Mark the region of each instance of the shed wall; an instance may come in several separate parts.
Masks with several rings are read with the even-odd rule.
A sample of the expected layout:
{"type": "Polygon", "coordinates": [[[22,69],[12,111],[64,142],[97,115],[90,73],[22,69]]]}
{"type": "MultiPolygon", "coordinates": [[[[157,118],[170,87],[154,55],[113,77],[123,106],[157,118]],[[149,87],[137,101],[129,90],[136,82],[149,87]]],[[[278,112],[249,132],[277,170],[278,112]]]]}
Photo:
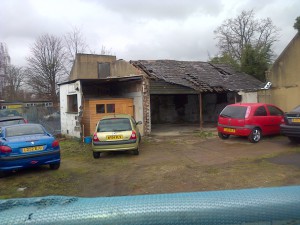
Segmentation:
{"type": "Polygon", "coordinates": [[[61,123],[61,132],[63,135],[75,137],[80,138],[81,136],[81,129],[79,117],[80,107],[82,103],[80,82],[78,80],[77,82],[69,84],[60,85],[60,101],[61,123]],[[77,104],[78,109],[78,113],[72,113],[68,112],[68,95],[77,95],[78,105],[77,104]],[[78,87],[78,90],[76,90],[76,87],[78,87]]]}

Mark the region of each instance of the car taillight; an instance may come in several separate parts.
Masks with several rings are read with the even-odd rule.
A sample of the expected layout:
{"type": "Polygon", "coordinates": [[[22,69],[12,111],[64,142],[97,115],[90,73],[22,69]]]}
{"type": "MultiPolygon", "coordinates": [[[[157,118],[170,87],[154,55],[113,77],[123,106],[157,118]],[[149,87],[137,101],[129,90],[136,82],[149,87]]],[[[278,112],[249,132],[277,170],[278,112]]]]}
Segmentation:
{"type": "Polygon", "coordinates": [[[93,141],[99,141],[97,134],[98,133],[94,133],[93,137],[93,141]]]}
{"type": "Polygon", "coordinates": [[[137,138],[136,133],[133,129],[131,136],[130,135],[130,139],[136,139],[137,138]]]}
{"type": "Polygon", "coordinates": [[[250,114],[251,110],[251,108],[252,107],[248,106],[245,114],[245,118],[248,118],[250,114]]]}
{"type": "Polygon", "coordinates": [[[52,147],[58,147],[59,146],[59,142],[60,141],[56,140],[52,143],[52,147]]]}
{"type": "Polygon", "coordinates": [[[0,146],[0,152],[3,153],[11,153],[12,151],[12,149],[10,147],[6,146],[0,146]]]}
{"type": "Polygon", "coordinates": [[[281,121],[283,123],[287,125],[289,124],[288,119],[285,117],[283,117],[281,121]]]}

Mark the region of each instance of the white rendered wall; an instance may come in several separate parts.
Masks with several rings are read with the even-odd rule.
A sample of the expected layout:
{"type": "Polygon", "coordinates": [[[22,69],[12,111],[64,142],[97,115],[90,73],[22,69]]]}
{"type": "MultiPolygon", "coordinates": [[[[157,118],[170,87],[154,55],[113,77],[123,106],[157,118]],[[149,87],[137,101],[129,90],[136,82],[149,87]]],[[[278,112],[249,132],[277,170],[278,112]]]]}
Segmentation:
{"type": "Polygon", "coordinates": [[[61,122],[61,132],[63,135],[75,137],[80,138],[81,128],[78,122],[79,108],[81,106],[82,102],[82,98],[80,81],[77,81],[73,83],[60,85],[60,102],[61,122]],[[68,107],[67,96],[69,95],[73,95],[76,94],[77,96],[78,113],[72,113],[68,112],[68,107]]]}
{"type": "Polygon", "coordinates": [[[258,96],[257,92],[239,92],[238,94],[242,96],[242,103],[257,103],[258,101],[258,96]]]}

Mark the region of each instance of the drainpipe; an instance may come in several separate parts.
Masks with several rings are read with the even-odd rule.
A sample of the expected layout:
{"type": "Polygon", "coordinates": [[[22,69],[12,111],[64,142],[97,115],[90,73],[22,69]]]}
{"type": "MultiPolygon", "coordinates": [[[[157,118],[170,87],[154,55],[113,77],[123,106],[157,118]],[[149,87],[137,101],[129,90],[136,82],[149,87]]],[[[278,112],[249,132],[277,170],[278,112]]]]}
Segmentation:
{"type": "Polygon", "coordinates": [[[200,119],[199,117],[200,125],[200,130],[202,130],[203,126],[203,121],[202,106],[202,94],[203,93],[199,92],[199,111],[200,119]]]}

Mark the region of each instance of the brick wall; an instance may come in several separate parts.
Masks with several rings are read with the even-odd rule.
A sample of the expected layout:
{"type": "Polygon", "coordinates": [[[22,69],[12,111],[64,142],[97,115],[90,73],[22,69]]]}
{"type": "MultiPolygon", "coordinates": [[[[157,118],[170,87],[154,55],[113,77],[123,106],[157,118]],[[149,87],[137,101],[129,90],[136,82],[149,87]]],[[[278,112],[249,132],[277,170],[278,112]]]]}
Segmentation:
{"type": "Polygon", "coordinates": [[[149,135],[151,132],[151,117],[150,100],[150,90],[149,79],[144,76],[143,79],[142,85],[143,87],[143,114],[144,122],[143,120],[144,128],[144,135],[149,135]]]}

